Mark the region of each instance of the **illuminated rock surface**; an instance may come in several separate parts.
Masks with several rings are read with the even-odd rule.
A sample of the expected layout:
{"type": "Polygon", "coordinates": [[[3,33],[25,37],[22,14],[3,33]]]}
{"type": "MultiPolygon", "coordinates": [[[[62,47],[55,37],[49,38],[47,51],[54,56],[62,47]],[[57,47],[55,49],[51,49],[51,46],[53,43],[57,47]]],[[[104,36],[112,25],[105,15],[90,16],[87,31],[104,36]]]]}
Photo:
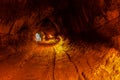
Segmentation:
{"type": "Polygon", "coordinates": [[[64,0],[60,0],[59,2],[55,1],[57,5],[51,6],[52,0],[50,1],[45,0],[40,2],[36,0],[35,1],[29,0],[27,3],[27,0],[23,1],[24,0],[14,1],[11,0],[1,1],[0,5],[3,4],[3,11],[0,7],[1,12],[0,13],[1,20],[0,18],[0,80],[119,80],[120,78],[120,35],[120,30],[119,7],[115,5],[120,5],[120,1],[118,0],[115,4],[115,0],[108,1],[106,0],[93,0],[90,2],[86,3],[82,0],[81,3],[77,0],[71,0],[72,4],[67,1],[63,3],[64,0]],[[9,3],[14,6],[10,7],[7,3],[9,3]],[[96,10],[95,5],[100,10],[98,11],[96,10]],[[36,38],[36,33],[40,34],[36,38]],[[23,7],[19,7],[22,3],[23,7]],[[18,5],[13,5],[15,2],[18,5]],[[12,9],[15,11],[12,14],[12,9]],[[36,4],[37,6],[33,5],[32,3],[36,4]],[[15,6],[16,6],[16,9],[12,8],[15,6]],[[106,3],[107,7],[103,4],[106,3]],[[97,1],[101,3],[99,5],[97,1]],[[19,11],[16,11],[17,7],[19,11]],[[9,11],[8,7],[11,8],[9,11]],[[78,3],[82,5],[79,6],[78,3]],[[8,11],[10,13],[7,13],[7,9],[8,11]],[[13,16],[11,20],[11,15],[13,16]],[[93,14],[93,16],[89,15],[93,14]],[[90,5],[95,4],[92,6],[90,5]]]}

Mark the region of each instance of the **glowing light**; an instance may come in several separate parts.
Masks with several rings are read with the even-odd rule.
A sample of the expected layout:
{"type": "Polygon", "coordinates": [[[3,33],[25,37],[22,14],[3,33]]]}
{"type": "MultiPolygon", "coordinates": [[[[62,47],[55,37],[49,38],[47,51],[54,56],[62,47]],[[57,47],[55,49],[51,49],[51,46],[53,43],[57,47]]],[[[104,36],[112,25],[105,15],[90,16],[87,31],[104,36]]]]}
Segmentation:
{"type": "Polygon", "coordinates": [[[39,33],[36,33],[35,35],[36,41],[41,41],[41,37],[39,33]]]}
{"type": "Polygon", "coordinates": [[[53,35],[49,34],[48,36],[49,38],[53,38],[53,35]]]}
{"type": "Polygon", "coordinates": [[[54,46],[56,52],[58,56],[63,56],[61,55],[65,53],[66,50],[67,52],[68,48],[67,43],[70,41],[66,40],[62,40],[64,39],[60,36],[59,35],[60,40],[59,43],[54,46]]]}

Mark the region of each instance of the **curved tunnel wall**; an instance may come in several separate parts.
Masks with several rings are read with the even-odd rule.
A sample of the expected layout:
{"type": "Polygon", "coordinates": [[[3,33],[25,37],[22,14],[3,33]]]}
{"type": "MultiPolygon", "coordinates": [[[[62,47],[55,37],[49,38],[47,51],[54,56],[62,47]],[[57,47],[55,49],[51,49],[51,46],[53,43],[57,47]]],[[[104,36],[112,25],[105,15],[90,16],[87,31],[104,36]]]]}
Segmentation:
{"type": "Polygon", "coordinates": [[[120,45],[120,38],[119,34],[120,26],[119,28],[120,23],[119,18],[119,9],[120,1],[118,0],[60,0],[5,0],[1,0],[0,3],[0,72],[0,80],[119,80],[120,76],[120,59],[119,55],[120,45]],[[35,33],[38,33],[43,36],[41,41],[36,41],[35,33]]]}

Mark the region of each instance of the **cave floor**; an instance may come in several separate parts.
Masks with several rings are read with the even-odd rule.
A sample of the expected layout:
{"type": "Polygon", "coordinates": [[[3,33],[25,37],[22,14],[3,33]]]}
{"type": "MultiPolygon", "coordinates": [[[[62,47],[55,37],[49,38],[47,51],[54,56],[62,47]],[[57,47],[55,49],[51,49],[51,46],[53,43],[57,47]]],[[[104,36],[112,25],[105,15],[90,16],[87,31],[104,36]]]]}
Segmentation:
{"type": "Polygon", "coordinates": [[[98,44],[88,44],[82,41],[77,42],[72,44],[73,43],[69,43],[68,44],[69,40],[61,40],[58,44],[50,46],[39,45],[36,43],[30,43],[25,46],[21,46],[15,50],[14,47],[10,46],[9,48],[9,46],[3,50],[4,48],[1,50],[1,53],[7,53],[8,55],[1,56],[0,65],[0,80],[119,80],[120,76],[120,66],[119,59],[120,61],[119,52],[117,49],[108,47],[106,45],[98,44]]]}

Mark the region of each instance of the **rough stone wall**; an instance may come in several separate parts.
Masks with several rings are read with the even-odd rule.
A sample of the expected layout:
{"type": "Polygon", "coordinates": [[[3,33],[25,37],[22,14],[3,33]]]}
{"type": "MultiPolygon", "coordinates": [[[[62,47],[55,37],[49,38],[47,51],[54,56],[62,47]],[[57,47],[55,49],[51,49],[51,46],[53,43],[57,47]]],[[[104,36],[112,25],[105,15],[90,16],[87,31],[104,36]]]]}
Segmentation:
{"type": "Polygon", "coordinates": [[[20,1],[14,0],[1,0],[0,5],[0,80],[119,80],[120,78],[120,26],[119,11],[120,1],[118,0],[60,0],[31,0],[18,0],[20,1]],[[46,44],[41,44],[35,41],[35,35],[37,31],[43,31],[46,30],[46,26],[51,27],[52,23],[52,31],[58,34],[59,41],[54,45],[46,44]],[[42,30],[41,29],[42,26],[42,30]]]}

